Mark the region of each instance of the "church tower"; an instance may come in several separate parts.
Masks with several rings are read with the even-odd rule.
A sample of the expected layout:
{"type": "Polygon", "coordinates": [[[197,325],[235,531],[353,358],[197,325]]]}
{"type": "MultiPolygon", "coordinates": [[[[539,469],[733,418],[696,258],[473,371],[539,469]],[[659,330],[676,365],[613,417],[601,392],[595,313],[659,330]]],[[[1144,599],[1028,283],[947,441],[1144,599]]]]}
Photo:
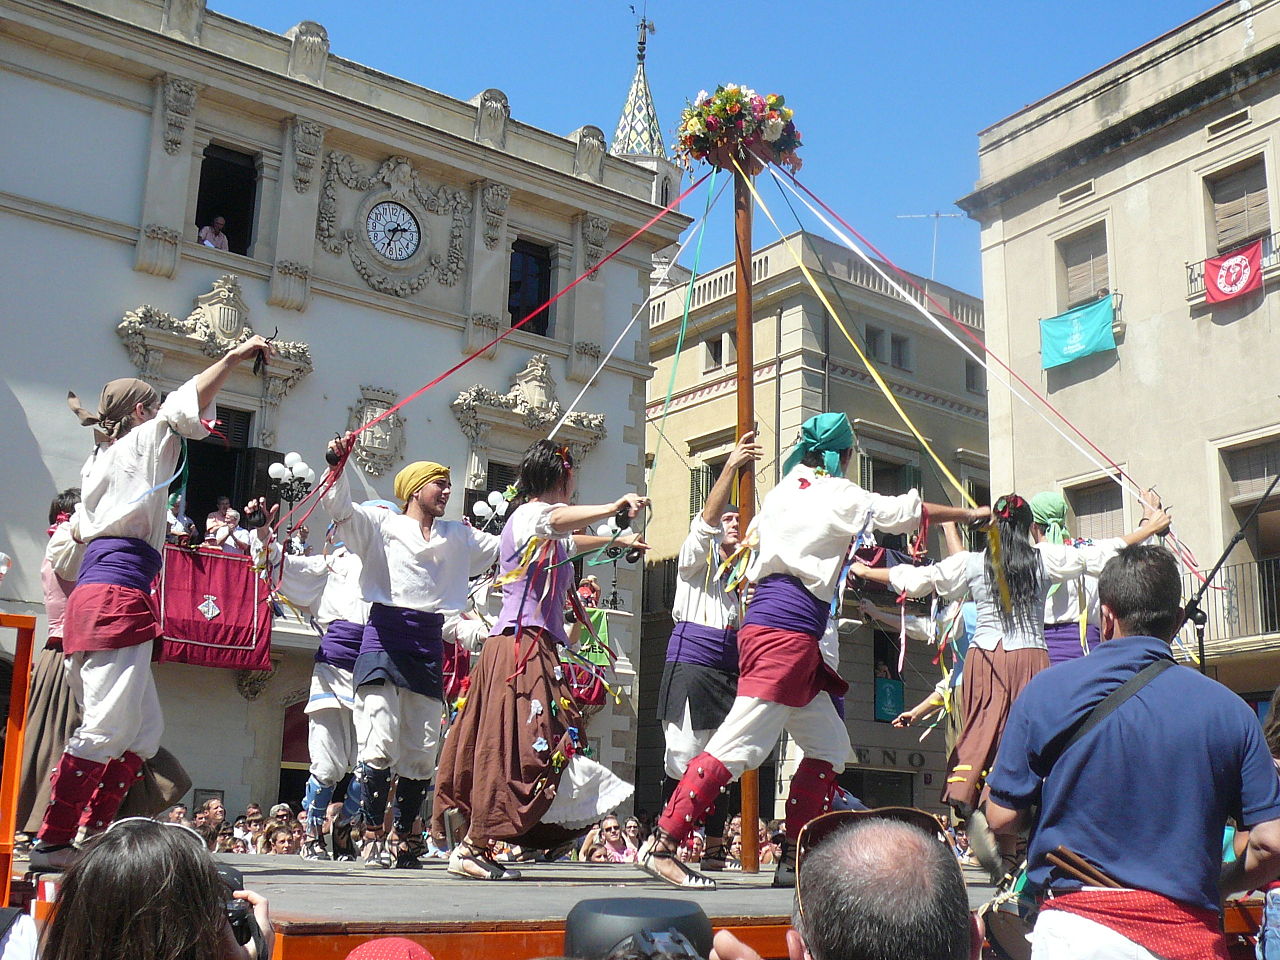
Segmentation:
{"type": "Polygon", "coordinates": [[[614,155],[653,170],[655,174],[651,201],[663,207],[679,194],[682,177],[681,171],[668,157],[663,142],[662,132],[645,72],[645,60],[648,35],[655,32],[653,23],[642,16],[638,24],[637,68],[609,151],[614,155]]]}

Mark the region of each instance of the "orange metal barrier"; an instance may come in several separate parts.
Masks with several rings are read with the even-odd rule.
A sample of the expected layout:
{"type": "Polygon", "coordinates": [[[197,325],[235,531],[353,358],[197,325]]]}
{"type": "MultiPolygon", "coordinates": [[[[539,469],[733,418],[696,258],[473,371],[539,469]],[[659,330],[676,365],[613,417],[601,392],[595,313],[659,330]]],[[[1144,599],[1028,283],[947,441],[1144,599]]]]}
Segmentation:
{"type": "Polygon", "coordinates": [[[0,880],[3,896],[0,900],[0,906],[8,906],[12,887],[12,869],[16,823],[16,806],[20,790],[22,759],[35,631],[37,620],[33,615],[0,614],[0,628],[11,628],[17,630],[17,643],[14,657],[3,764],[0,774],[0,880]]]}

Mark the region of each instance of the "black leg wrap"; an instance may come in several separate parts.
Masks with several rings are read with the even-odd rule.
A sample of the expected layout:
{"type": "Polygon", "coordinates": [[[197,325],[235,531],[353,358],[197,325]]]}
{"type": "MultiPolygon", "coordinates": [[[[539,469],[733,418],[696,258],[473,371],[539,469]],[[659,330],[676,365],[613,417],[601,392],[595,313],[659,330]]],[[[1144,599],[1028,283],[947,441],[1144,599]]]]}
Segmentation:
{"type": "Polygon", "coordinates": [[[420,815],[426,795],[431,785],[431,780],[414,780],[402,776],[398,778],[396,792],[396,811],[394,824],[397,835],[404,837],[412,832],[414,820],[420,815]]]}
{"type": "Polygon", "coordinates": [[[367,827],[377,830],[382,828],[388,801],[391,777],[391,771],[387,769],[379,769],[361,763],[356,766],[355,775],[363,787],[361,806],[361,813],[367,827]]]}

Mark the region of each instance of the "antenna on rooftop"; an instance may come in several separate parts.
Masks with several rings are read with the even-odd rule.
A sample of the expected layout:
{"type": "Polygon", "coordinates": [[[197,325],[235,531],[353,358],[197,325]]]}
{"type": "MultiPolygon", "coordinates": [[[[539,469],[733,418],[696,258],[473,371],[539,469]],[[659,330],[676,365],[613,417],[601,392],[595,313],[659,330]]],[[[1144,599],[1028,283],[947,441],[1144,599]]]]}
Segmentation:
{"type": "Polygon", "coordinates": [[[905,215],[898,215],[897,219],[933,219],[933,234],[930,280],[935,280],[938,233],[938,225],[941,218],[962,218],[965,214],[957,213],[945,213],[936,211],[932,213],[905,215]]]}

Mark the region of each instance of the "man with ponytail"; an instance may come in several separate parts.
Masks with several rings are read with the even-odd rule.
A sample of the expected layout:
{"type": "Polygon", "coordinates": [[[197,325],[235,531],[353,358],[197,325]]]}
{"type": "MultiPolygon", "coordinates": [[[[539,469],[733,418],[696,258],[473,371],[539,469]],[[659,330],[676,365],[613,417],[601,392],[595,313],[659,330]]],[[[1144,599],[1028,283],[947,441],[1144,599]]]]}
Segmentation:
{"type": "Polygon", "coordinates": [[[916,489],[897,497],[877,495],[844,478],[855,444],[852,428],[844,413],[824,413],[804,422],[800,439],[785,463],[785,477],[765,498],[743,541],[754,549],[746,574],[755,589],[738,634],[739,670],[738,692],[729,713],[702,753],[693,758],[661,816],[653,838],[641,850],[638,864],[650,874],[676,886],[714,888],[714,881],[675,859],[678,846],[712,807],[722,787],[763,763],[785,728],[805,753],[787,794],[784,853],[775,873],[774,886],[793,887],[795,844],[802,826],[829,807],[851,749],[848,733],[832,699],[845,693],[849,686],[824,662],[819,645],[834,606],[838,608],[844,563],[857,537],[875,530],[902,534],[917,528],[925,511],[931,519],[972,521],[986,515],[986,511],[923,503],[916,489]]]}
{"type": "Polygon", "coordinates": [[[77,581],[68,598],[63,627],[63,653],[70,660],[69,682],[84,716],[53,771],[50,801],[30,856],[32,870],[65,869],[78,854],[72,843],[82,823],[90,834],[99,832],[111,823],[132,783],[141,776],[142,763],[157,753],[164,724],[150,664],[160,629],[151,584],[160,571],[166,534],[168,486],[177,478],[185,440],[207,437],[218,391],[241,361],[257,354],[269,359],[272,347],[264,338],[255,335],[230,349],[223,357],[169,394],[165,401],[149,383],[133,378],[113,380],[103,389],[96,414],[86,411],[73,393],[67,401],[83,426],[93,426],[96,448],[81,470],[82,498],[65,527],[67,545],[84,547],[50,560],[54,574],[77,581]]]}
{"type": "Polygon", "coordinates": [[[1032,541],[1033,508],[1020,496],[1013,492],[998,499],[994,506],[988,546],[982,553],[960,552],[930,566],[899,565],[891,569],[873,569],[856,562],[851,570],[852,575],[889,585],[913,598],[934,593],[949,601],[969,595],[977,606],[977,622],[966,656],[961,700],[962,732],[952,752],[942,800],[967,821],[977,808],[983,777],[991,765],[1012,704],[1031,678],[1050,664],[1044,638],[1044,609],[1051,585],[1090,572],[1096,573],[1120,549],[1166,531],[1170,521],[1153,497],[1144,505],[1144,518],[1139,530],[1086,547],[1032,541]]]}
{"type": "MultiPolygon", "coordinates": [[[[352,669],[357,709],[366,725],[355,770],[361,792],[361,815],[369,842],[364,863],[371,868],[419,868],[412,828],[435,776],[439,727],[445,709],[442,697],[445,624],[468,607],[468,579],[486,572],[497,557],[498,538],[461,522],[442,519],[451,493],[450,468],[430,461],[417,461],[403,468],[395,478],[394,491],[403,515],[378,506],[353,504],[345,473],[339,472],[323,499],[335,526],[335,534],[360,561],[359,584],[363,600],[370,604],[352,669]],[[394,834],[388,843],[383,827],[394,772],[396,779],[394,834]]],[[[355,443],[355,432],[329,444],[342,464],[355,443]]]]}

